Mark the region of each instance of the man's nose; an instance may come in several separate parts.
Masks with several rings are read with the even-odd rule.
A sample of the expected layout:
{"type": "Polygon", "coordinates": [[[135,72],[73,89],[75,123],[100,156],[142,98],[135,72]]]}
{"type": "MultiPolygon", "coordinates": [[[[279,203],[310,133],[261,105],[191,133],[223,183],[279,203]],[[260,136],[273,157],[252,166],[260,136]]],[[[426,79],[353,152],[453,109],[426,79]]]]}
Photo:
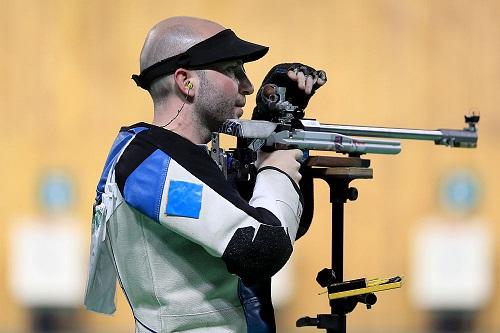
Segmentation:
{"type": "Polygon", "coordinates": [[[254,88],[252,84],[246,75],[245,76],[240,82],[239,85],[239,92],[243,95],[249,95],[253,93],[254,92],[254,88]]]}

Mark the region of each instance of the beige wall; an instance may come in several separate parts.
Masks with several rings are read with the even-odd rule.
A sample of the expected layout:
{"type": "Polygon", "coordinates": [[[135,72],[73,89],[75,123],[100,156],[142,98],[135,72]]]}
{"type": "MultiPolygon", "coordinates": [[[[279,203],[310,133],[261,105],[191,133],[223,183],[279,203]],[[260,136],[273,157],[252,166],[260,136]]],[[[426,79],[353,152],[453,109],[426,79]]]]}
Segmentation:
{"type": "MultiPolygon", "coordinates": [[[[15,216],[37,214],[36,184],[40,171],[49,168],[63,168],[74,176],[77,199],[74,214],[82,220],[82,228],[88,235],[90,212],[95,185],[108,149],[120,125],[151,119],[151,104],[145,92],[135,87],[129,77],[138,70],[138,57],[144,37],[150,26],[166,16],[191,15],[212,19],[234,29],[242,37],[271,46],[269,55],[246,68],[256,86],[270,67],[279,62],[299,61],[327,70],[330,82],[312,99],[307,114],[324,122],[419,128],[462,128],[463,114],[472,109],[481,111],[480,141],[478,150],[454,150],[425,143],[405,142],[400,156],[371,156],[375,179],[356,181],[361,198],[347,205],[345,277],[350,278],[383,276],[401,274],[411,281],[408,247],[412,229],[420,218],[440,211],[436,198],[438,179],[451,168],[462,167],[474,169],[482,179],[483,199],[478,214],[486,219],[495,239],[496,258],[500,257],[498,242],[500,231],[497,188],[500,184],[496,168],[500,160],[498,145],[500,129],[500,2],[492,0],[472,1],[461,0],[423,1],[400,0],[282,1],[192,0],[188,1],[32,0],[0,0],[0,120],[2,127],[0,144],[2,187],[0,194],[0,218],[7,231],[15,216]]],[[[317,271],[329,265],[330,209],[326,185],[317,182],[315,221],[309,233],[297,246],[294,255],[298,270],[294,302],[280,313],[282,332],[299,317],[328,311],[326,299],[316,294],[320,291],[314,280],[317,271]]],[[[378,304],[369,312],[360,307],[350,316],[348,322],[353,331],[394,331],[422,329],[426,317],[411,304],[408,288],[380,295],[378,304]]],[[[25,312],[12,299],[6,281],[8,266],[7,233],[1,232],[0,240],[0,330],[15,331],[24,327],[25,312]]],[[[82,312],[82,318],[89,331],[131,332],[132,323],[129,307],[120,294],[118,312],[113,318],[82,312]]],[[[500,290],[496,286],[491,304],[480,316],[480,327],[493,331],[500,330],[500,290]]],[[[495,281],[499,282],[500,270],[495,264],[495,281]]],[[[255,102],[250,98],[247,115],[255,102]]]]}

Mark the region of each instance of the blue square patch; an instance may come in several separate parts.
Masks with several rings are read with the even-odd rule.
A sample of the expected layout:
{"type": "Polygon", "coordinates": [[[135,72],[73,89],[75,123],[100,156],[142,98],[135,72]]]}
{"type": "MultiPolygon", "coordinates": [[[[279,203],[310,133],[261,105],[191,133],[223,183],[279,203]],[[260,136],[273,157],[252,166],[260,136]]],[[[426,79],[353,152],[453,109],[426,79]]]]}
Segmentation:
{"type": "Polygon", "coordinates": [[[176,181],[172,180],[170,182],[167,199],[166,214],[172,216],[176,216],[194,218],[198,219],[200,214],[202,201],[202,196],[203,186],[199,184],[182,181],[176,181]]]}

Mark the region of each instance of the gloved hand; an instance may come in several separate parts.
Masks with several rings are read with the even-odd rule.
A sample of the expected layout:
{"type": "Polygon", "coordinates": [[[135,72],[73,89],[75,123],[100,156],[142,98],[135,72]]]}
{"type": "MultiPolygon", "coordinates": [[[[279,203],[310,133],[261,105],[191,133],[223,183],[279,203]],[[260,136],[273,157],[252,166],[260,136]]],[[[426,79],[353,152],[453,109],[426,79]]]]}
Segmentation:
{"type": "MultiPolygon", "coordinates": [[[[326,73],[322,70],[316,71],[311,67],[304,65],[299,64],[295,64],[289,68],[287,74],[290,79],[297,82],[299,90],[303,90],[306,95],[309,95],[308,99],[313,95],[316,90],[327,82],[327,78],[326,73]]],[[[305,108],[307,106],[307,102],[303,107],[305,108]]]]}
{"type": "Polygon", "coordinates": [[[256,168],[259,169],[266,167],[274,167],[279,169],[287,174],[298,184],[302,176],[299,172],[300,166],[299,160],[303,157],[303,152],[298,149],[293,149],[289,150],[278,150],[271,152],[258,151],[257,155],[257,159],[255,163],[256,168]]]}
{"type": "Polygon", "coordinates": [[[267,108],[267,106],[262,99],[261,91],[266,84],[273,84],[277,86],[286,88],[286,97],[287,101],[303,110],[304,110],[312,96],[318,88],[325,84],[327,80],[326,73],[322,70],[316,70],[309,66],[298,63],[283,63],[273,67],[263,80],[261,87],[257,94],[256,100],[257,104],[252,115],[252,119],[257,120],[267,120],[272,121],[274,116],[273,112],[267,108]]]}

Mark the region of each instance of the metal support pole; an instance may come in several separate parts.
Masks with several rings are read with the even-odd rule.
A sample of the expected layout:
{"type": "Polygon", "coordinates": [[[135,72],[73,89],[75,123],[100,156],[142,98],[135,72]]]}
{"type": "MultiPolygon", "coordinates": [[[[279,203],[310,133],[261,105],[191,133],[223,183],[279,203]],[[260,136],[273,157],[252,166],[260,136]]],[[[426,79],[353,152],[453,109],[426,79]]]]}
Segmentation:
{"type": "MultiPolygon", "coordinates": [[[[344,240],[344,206],[346,202],[349,179],[329,179],[328,183],[330,188],[330,201],[332,205],[332,237],[331,260],[332,268],[335,272],[336,282],[343,282],[344,240]]],[[[337,328],[335,330],[331,329],[326,330],[329,333],[346,333],[346,314],[336,314],[332,306],[331,308],[331,313],[335,319],[337,328]]]]}
{"type": "MultiPolygon", "coordinates": [[[[322,166],[327,165],[327,167],[312,168],[311,173],[312,177],[325,180],[329,186],[330,192],[330,200],[332,207],[332,223],[331,268],[335,275],[335,282],[343,282],[344,243],[344,206],[348,200],[356,200],[357,196],[357,190],[353,188],[349,188],[349,184],[352,180],[359,179],[371,179],[373,176],[372,169],[369,169],[369,160],[364,160],[357,158],[347,158],[342,159],[334,158],[323,158],[314,160],[313,166],[322,166]],[[327,163],[332,163],[336,167],[330,167],[327,163]]],[[[354,309],[355,305],[351,307],[341,302],[334,303],[330,300],[330,315],[320,314],[314,318],[306,317],[299,319],[297,326],[316,326],[322,329],[326,329],[327,333],[346,333],[346,314],[354,309]]]]}

